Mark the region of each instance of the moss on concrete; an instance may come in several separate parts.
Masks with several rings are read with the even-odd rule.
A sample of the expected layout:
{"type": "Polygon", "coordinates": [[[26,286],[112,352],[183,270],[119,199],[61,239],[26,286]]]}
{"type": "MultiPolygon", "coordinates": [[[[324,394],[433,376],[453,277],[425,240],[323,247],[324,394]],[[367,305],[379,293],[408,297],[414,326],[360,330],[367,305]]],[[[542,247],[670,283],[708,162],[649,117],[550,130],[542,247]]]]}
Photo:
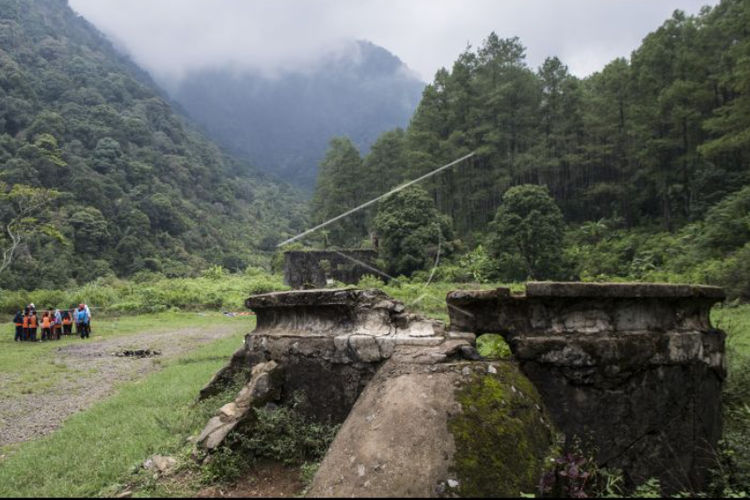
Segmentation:
{"type": "Polygon", "coordinates": [[[452,477],[459,483],[450,493],[456,493],[462,497],[517,497],[522,493],[534,493],[553,442],[553,434],[550,421],[542,408],[541,398],[529,380],[511,363],[501,363],[495,366],[497,373],[476,374],[467,379],[457,391],[456,398],[463,410],[449,420],[449,428],[455,440],[456,448],[452,477]]]}

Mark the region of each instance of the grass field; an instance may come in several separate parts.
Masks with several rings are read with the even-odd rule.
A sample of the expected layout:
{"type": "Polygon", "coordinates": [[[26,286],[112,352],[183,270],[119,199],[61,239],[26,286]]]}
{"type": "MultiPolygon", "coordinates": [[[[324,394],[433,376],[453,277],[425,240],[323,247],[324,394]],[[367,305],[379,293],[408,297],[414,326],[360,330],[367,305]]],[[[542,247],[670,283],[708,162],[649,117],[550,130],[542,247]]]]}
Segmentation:
{"type": "MultiPolygon", "coordinates": [[[[162,370],[146,379],[123,386],[116,395],[69,419],[62,428],[51,436],[21,445],[0,462],[0,497],[24,496],[85,497],[116,492],[118,483],[128,480],[129,471],[153,454],[171,452],[184,444],[186,437],[199,430],[216,407],[217,402],[194,406],[198,392],[227,361],[241,343],[242,335],[252,329],[252,319],[224,319],[217,314],[199,318],[194,315],[166,314],[100,322],[98,326],[101,336],[130,335],[146,329],[172,329],[179,325],[204,325],[208,327],[222,321],[234,321],[237,327],[233,336],[203,347],[180,359],[165,362],[162,370]]],[[[28,352],[16,351],[28,363],[13,361],[15,367],[29,367],[44,359],[57,346],[39,345],[40,349],[28,352]]],[[[3,341],[3,347],[14,347],[3,341]]]]}

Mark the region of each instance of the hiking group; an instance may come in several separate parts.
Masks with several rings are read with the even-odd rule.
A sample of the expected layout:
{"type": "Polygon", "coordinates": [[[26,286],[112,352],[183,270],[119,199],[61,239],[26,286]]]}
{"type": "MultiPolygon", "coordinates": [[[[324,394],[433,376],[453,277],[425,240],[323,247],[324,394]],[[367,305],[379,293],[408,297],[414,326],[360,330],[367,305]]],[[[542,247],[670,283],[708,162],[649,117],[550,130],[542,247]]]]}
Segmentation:
{"type": "Polygon", "coordinates": [[[75,324],[77,335],[84,339],[90,338],[91,328],[91,315],[89,307],[83,303],[77,307],[73,306],[68,310],[63,311],[50,309],[39,314],[32,303],[23,310],[19,310],[14,317],[15,337],[15,342],[42,342],[58,340],[65,336],[73,336],[73,328],[75,324]]]}

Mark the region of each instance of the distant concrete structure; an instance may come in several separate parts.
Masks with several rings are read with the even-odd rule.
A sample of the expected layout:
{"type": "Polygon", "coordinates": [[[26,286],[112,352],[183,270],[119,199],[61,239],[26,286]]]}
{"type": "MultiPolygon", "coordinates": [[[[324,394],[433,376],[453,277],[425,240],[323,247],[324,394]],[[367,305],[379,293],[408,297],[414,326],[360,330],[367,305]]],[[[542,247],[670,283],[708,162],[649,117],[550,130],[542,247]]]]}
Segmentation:
{"type": "Polygon", "coordinates": [[[376,266],[377,252],[372,250],[343,250],[341,251],[291,251],[285,253],[284,270],[284,280],[286,285],[298,290],[326,288],[331,280],[346,284],[355,285],[366,275],[377,275],[376,266]]]}

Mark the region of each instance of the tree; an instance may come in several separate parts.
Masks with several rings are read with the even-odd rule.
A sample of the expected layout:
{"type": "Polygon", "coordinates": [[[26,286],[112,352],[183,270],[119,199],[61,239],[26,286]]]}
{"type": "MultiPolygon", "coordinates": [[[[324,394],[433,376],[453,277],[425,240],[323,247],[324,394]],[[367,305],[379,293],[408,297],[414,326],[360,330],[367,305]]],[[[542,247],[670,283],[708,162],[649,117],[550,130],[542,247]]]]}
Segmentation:
{"type": "Polygon", "coordinates": [[[710,255],[720,256],[739,249],[750,242],[750,186],[747,186],[740,191],[729,196],[709,211],[706,218],[704,227],[698,241],[700,247],[710,255]]]}
{"type": "Polygon", "coordinates": [[[0,274],[8,270],[15,260],[19,252],[27,241],[37,235],[45,235],[63,241],[62,235],[50,224],[43,221],[49,213],[49,209],[59,196],[57,192],[18,184],[10,188],[4,183],[0,183],[0,226],[2,230],[0,237],[0,252],[2,252],[0,263],[0,274]]]}
{"type": "Polygon", "coordinates": [[[425,190],[419,187],[411,187],[383,200],[380,205],[375,222],[375,227],[380,243],[381,257],[386,261],[388,273],[396,276],[400,275],[409,276],[416,271],[423,269],[435,261],[439,249],[446,250],[453,238],[452,226],[449,219],[439,213],[433,200],[425,190]]]}
{"type": "Polygon", "coordinates": [[[495,233],[490,243],[492,252],[500,264],[500,272],[503,279],[510,281],[530,279],[538,280],[557,279],[562,277],[564,269],[562,264],[563,258],[564,221],[562,213],[554,201],[546,187],[534,185],[522,185],[511,189],[506,193],[494,223],[495,233]]]}
{"type": "MultiPolygon", "coordinates": [[[[318,223],[324,223],[370,200],[365,195],[365,179],[363,175],[363,162],[359,152],[351,140],[345,137],[339,137],[331,140],[330,147],[322,163],[317,185],[312,204],[313,218],[318,223]]],[[[330,227],[330,241],[332,245],[343,246],[358,242],[367,235],[364,216],[361,212],[343,219],[330,227]]]]}

